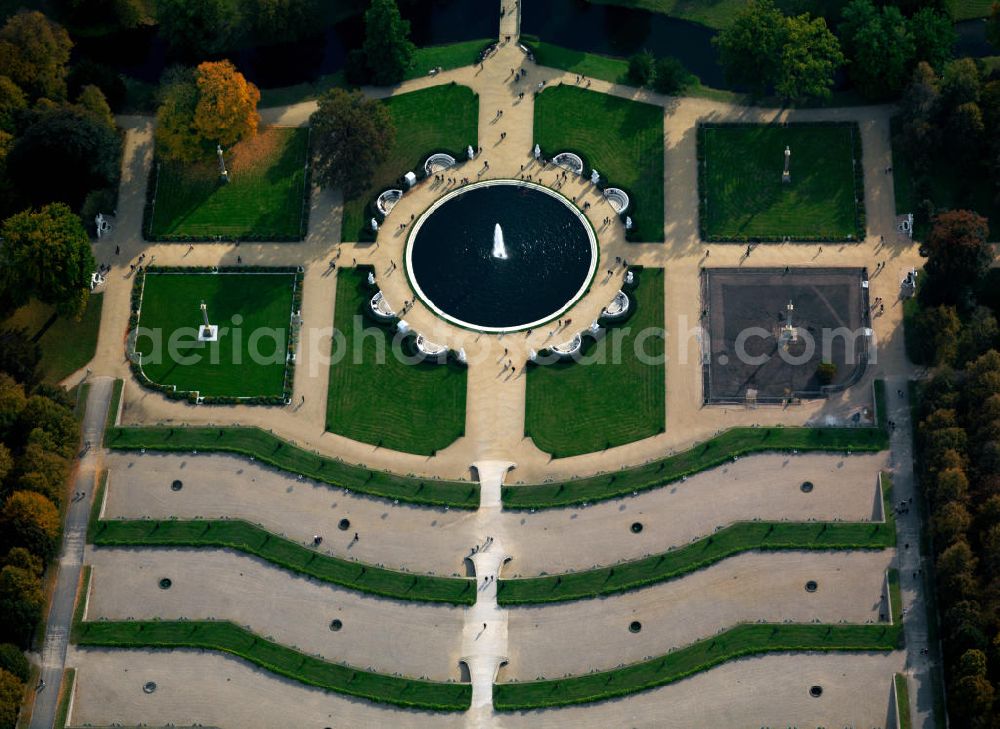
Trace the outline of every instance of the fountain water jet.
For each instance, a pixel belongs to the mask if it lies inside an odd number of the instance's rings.
[[[506,260],[508,256],[505,246],[502,230],[500,224],[495,224],[493,243],[492,256],[497,259]]]

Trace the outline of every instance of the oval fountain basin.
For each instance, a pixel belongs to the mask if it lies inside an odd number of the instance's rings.
[[[586,292],[597,264],[597,246],[594,232],[580,211],[560,194],[533,183],[493,180],[460,188],[438,200],[414,225],[406,249],[407,272],[416,294],[440,316],[462,327],[495,332],[530,328],[562,314]]]

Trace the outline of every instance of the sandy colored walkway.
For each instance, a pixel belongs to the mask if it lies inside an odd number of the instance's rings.
[[[283,727],[386,729],[457,729],[464,726],[463,714],[444,714],[403,710],[308,687],[263,671],[238,659],[210,652],[179,650],[170,651],[74,649],[70,656],[72,665],[78,666],[75,699],[71,719],[72,726],[144,725],[149,726],[179,725],[188,726],[197,724],[225,729],[272,729]],[[158,689],[152,694],[143,693],[142,687],[148,681],[155,681]]]
[[[596,504],[585,508],[569,508],[531,512],[507,512],[502,516],[506,542],[514,558],[504,572],[506,577],[525,576],[580,569],[643,557],[685,544],[739,520],[828,520],[861,521],[873,519],[877,512],[877,472],[885,466],[886,454],[845,456],[820,454],[788,455],[755,455],[670,485],[624,499]],[[803,493],[799,487],[806,479],[815,483],[812,493]],[[634,534],[629,527],[636,521],[643,523],[642,533]]]
[[[695,727],[716,727],[728,729],[748,729],[797,727],[864,728],[893,726],[888,723],[891,674],[902,666],[903,653],[888,654],[796,654],[767,656],[729,663],[681,682],[621,699],[577,707],[496,715],[495,726],[501,729],[604,729],[608,727],[627,727],[631,729],[691,729]],[[818,699],[809,696],[809,687],[821,685],[824,693]]]
[[[379,599],[275,569],[257,559],[226,551],[173,549],[89,549],[88,562],[93,565],[93,584],[87,619],[226,619],[280,643],[332,661],[385,673],[396,673],[442,681],[460,678],[458,662],[464,610],[456,607]],[[342,620],[343,628],[335,633],[328,626],[334,618]],[[158,581],[167,576],[173,583],[168,590],[159,589]]]
[[[611,597],[534,607],[509,608],[510,662],[502,671],[502,680],[531,680],[541,676],[549,678],[587,673],[658,656],[744,622],[878,622],[885,573],[894,555],[890,552],[752,553],[738,556],[678,580]],[[628,624],[635,619],[642,623],[641,633],[630,633]],[[819,587],[813,594],[803,589],[808,580],[817,580]]]

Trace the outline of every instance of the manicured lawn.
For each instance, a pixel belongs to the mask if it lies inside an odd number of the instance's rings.
[[[146,272],[135,351],[142,354],[142,370],[153,383],[176,386],[178,391],[197,391],[203,396],[244,397],[281,396],[284,392],[287,346],[295,281],[294,273],[168,273]],[[201,301],[206,302],[209,321],[219,327],[218,343],[196,342],[198,326],[202,324]],[[169,346],[172,339],[176,340],[176,347]]]
[[[343,336],[340,354],[336,352],[330,367],[326,429],[352,439],[401,451],[429,455],[447,446],[464,433],[467,377],[466,367],[449,361],[446,365],[430,362],[408,363],[394,355],[393,337],[388,330],[375,325],[361,313],[373,293],[366,283],[368,269],[343,269],[338,270],[335,327]]]
[[[303,128],[285,128],[272,127],[261,130],[255,138],[241,142],[225,153],[230,182],[226,184],[219,183],[218,166],[215,157],[193,164],[161,161],[155,181],[155,198],[147,219],[147,235],[153,239],[180,240],[203,240],[221,236],[227,239],[298,240],[304,237],[305,227],[303,218],[306,190],[306,165],[308,150],[308,130]]]
[[[635,227],[630,238],[642,241],[662,241],[664,236],[663,189],[663,111],[660,107],[602,94],[573,86],[564,85],[547,88],[535,100],[534,139],[548,157],[562,151],[574,151],[583,157],[587,166],[598,170],[606,184],[625,189],[634,202],[629,212]]]
[[[897,214],[917,213],[923,199],[930,199],[938,210],[971,209],[990,220],[990,240],[1000,239],[1000,204],[994,198],[994,188],[991,181],[980,169],[966,165],[956,165],[945,153],[932,158],[930,171],[921,178],[917,178],[899,140],[899,117],[892,119],[893,178],[896,210]],[[923,241],[931,226],[916,221],[913,238]]]
[[[498,684],[494,686],[494,707],[501,712],[586,703],[603,700],[669,684],[735,659],[774,652],[835,651],[891,651],[897,647],[902,638],[902,626],[879,625],[769,624],[741,624],[663,656],[613,670],[556,679]]]
[[[861,147],[856,125],[791,124],[787,125],[728,125],[701,125],[698,132],[702,237],[706,240],[780,239],[786,235],[795,240],[842,240],[864,238],[863,191],[851,159],[858,159],[858,175],[861,168]],[[790,169],[791,183],[782,183],[785,146],[791,149]]]
[[[613,83],[627,83],[628,60],[620,58],[570,49],[542,41],[530,41],[522,38],[522,42],[532,50],[538,65],[564,70]]]
[[[480,487],[477,483],[446,481],[403,476],[353,465],[294,446],[261,429],[250,427],[177,427],[151,426],[147,427],[109,427],[105,435],[105,447],[115,450],[133,451],[142,449],[169,452],[225,452],[252,458],[258,463],[305,476],[318,482],[364,494],[408,503],[475,510],[479,504]]]
[[[409,170],[422,175],[421,165],[428,155],[438,151],[447,151],[458,159],[464,159],[467,146],[478,147],[478,97],[469,87],[449,84],[392,97],[384,101],[392,116],[396,130],[395,140],[384,161],[376,169],[370,186],[364,193],[344,202],[342,240],[349,241],[371,239],[366,208],[384,188],[394,183]]]
[[[468,579],[411,574],[346,560],[319,553],[289,539],[270,533],[262,528],[241,520],[142,520],[100,520],[90,526],[89,539],[94,545],[125,547],[147,546],[162,547],[203,547],[233,549],[258,557],[278,567],[357,591],[395,599],[470,605],[475,602],[475,583]]]
[[[86,365],[95,354],[103,302],[103,293],[90,296],[87,306],[80,321],[58,315],[52,306],[33,300],[17,310],[0,325],[0,329],[25,329],[29,337],[36,340],[41,349],[41,357],[38,368],[39,375],[44,382],[52,384],[57,383]]]
[[[539,448],[558,458],[596,451],[642,439],[663,432],[665,425],[665,376],[663,327],[664,323],[664,281],[662,269],[645,269],[639,275],[640,281],[635,293],[636,311],[619,332],[610,329],[599,343],[590,341],[589,351],[583,352],[596,360],[569,361],[528,367],[527,379],[525,430]],[[650,330],[660,332],[640,343],[643,354],[658,361],[654,363],[643,363],[636,353],[638,337],[646,337]]]
[[[79,645],[121,648],[191,648],[218,651],[237,656],[267,671],[311,686],[376,702],[435,711],[465,711],[471,703],[471,684],[437,682],[392,676],[334,663],[277,643],[227,621],[156,621],[117,621],[84,622],[75,626],[75,640]]]
[[[740,427],[731,429],[686,451],[631,469],[569,481],[526,485],[506,485],[502,487],[503,507],[510,509],[556,508],[611,499],[662,486],[698,472],[716,467],[737,457],[759,452],[825,451],[842,452],[867,452],[885,450],[888,446],[888,435],[883,427],[831,428],[792,427],[755,428]]]

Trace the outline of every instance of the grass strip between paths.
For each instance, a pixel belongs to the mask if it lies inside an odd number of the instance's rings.
[[[466,711],[471,705],[471,684],[447,683],[386,675],[329,662],[264,638],[227,621],[113,621],[85,622],[76,627],[77,644],[118,648],[188,648],[221,651],[238,657],[268,671],[311,686],[376,702],[434,711]]]
[[[836,651],[882,652],[897,649],[902,639],[902,626],[885,624],[868,625],[782,624],[740,624],[715,636],[697,642],[663,656],[612,670],[565,678],[494,685],[494,708],[502,712],[589,703],[627,695],[672,683],[735,659],[775,652]]]
[[[895,673],[894,678],[895,687],[896,709],[899,729],[912,729],[912,724],[910,712],[908,687],[906,675],[901,673]]]
[[[256,427],[214,427],[202,426],[180,427],[114,427],[110,427],[105,437],[105,447],[115,450],[149,450],[173,452],[191,451],[231,453],[248,457],[261,464],[304,476],[317,481],[363,494],[415,504],[473,510],[479,507],[480,488],[477,483],[436,480],[397,475],[382,471],[356,466],[303,449]]]
[[[117,419],[125,382],[121,379],[115,379],[112,385],[112,392],[106,417],[103,442],[105,447],[110,447],[109,442],[109,437],[116,428]]]
[[[505,509],[541,509],[563,507],[608,500],[659,487],[720,465],[737,457],[755,453],[803,451],[822,452],[876,452],[888,448],[888,434],[883,427],[842,427],[820,428],[794,426],[790,427],[736,427],[684,451],[636,468],[567,481],[541,484],[502,486],[502,502]]]
[[[68,718],[71,700],[75,686],[76,668],[66,668],[63,673],[56,713],[53,725],[53,729],[65,729]]]
[[[241,520],[106,520],[98,521],[88,538],[94,545],[106,547],[163,547],[228,548],[258,557],[276,566],[346,588],[383,597],[412,601],[441,602],[459,605],[472,605],[476,597],[475,583],[469,579],[407,573],[321,554],[289,539],[271,533],[260,527]]]

